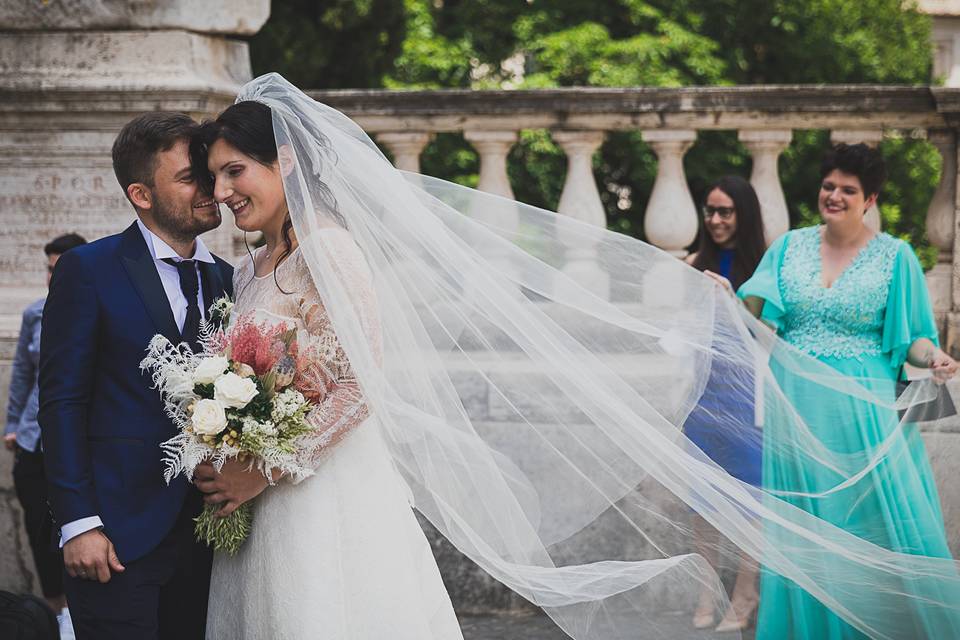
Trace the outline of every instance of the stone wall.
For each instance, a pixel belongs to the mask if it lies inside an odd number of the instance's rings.
[[[161,110],[187,113],[198,119],[209,117],[233,102],[239,87],[251,77],[247,43],[227,36],[256,34],[269,15],[270,0],[165,0],[161,3],[126,0],[0,0],[0,273],[0,401],[5,412],[13,353],[22,310],[32,301],[44,295],[45,267],[43,245],[57,235],[76,231],[91,240],[123,230],[135,217],[113,174],[109,150],[118,131],[129,119],[143,112]],[[12,454],[0,450],[0,589],[36,592],[38,588],[11,479]],[[229,260],[233,254],[235,234],[230,223],[204,237],[213,250]]]
[[[0,589],[18,592],[31,592],[41,596],[39,582],[32,561],[32,557],[22,520],[22,512],[15,494],[12,479],[13,453],[5,450],[0,450]],[[0,401],[3,407],[4,425],[5,420],[12,361],[16,345],[16,336],[4,331],[0,336]]]

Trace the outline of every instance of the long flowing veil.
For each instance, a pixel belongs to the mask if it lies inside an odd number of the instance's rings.
[[[454,545],[489,574],[546,611],[572,638],[675,638],[677,615],[689,616],[703,587],[711,589],[719,607],[725,603],[720,574],[693,549],[691,523],[694,512],[720,532],[736,552],[793,581],[860,631],[874,638],[960,637],[960,580],[954,560],[899,553],[843,530],[791,505],[781,494],[742,482],[727,473],[685,436],[684,425],[693,410],[707,411],[715,429],[802,465],[820,467],[837,479],[834,486],[805,494],[811,501],[848,494],[851,507],[877,497],[873,471],[892,460],[910,456],[905,444],[918,427],[898,420],[895,409],[932,398],[932,385],[916,384],[897,401],[890,382],[851,379],[790,347],[700,273],[648,244],[557,214],[432,178],[395,169],[358,125],[334,109],[314,101],[275,73],[248,82],[236,100],[259,100],[271,108],[290,214],[304,257],[400,474],[408,485],[416,508]],[[814,435],[796,408],[828,398],[872,403],[895,422],[876,448],[842,451]],[[366,317],[329,245],[345,236],[321,232],[331,226],[345,227],[366,260],[379,318]],[[722,394],[738,399],[733,410],[701,403],[722,369]],[[805,381],[788,395],[779,382],[786,374]],[[848,426],[851,418],[838,410],[836,428]]]

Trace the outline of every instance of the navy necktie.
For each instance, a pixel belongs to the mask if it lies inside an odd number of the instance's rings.
[[[187,310],[181,334],[182,341],[188,343],[196,354],[200,349],[199,340],[199,334],[201,318],[201,313],[198,305],[199,281],[195,260],[185,260],[177,261],[172,258],[162,258],[163,261],[175,267],[178,272],[181,290],[187,302]]]

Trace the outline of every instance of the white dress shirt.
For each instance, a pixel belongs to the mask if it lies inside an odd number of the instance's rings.
[[[175,319],[178,329],[182,331],[187,311],[187,301],[181,289],[178,271],[176,267],[163,261],[164,258],[171,258],[178,263],[182,258],[166,243],[154,234],[138,218],[137,223],[152,257]],[[90,516],[62,525],[60,543],[61,547],[69,540],[87,531],[103,526],[100,516]],[[193,261],[215,264],[214,258],[201,239],[197,238]],[[202,279],[197,264],[199,287],[197,302],[203,318],[206,318],[207,310],[204,303]]]

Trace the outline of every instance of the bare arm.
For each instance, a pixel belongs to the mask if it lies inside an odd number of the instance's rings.
[[[937,382],[945,382],[954,376],[957,371],[957,362],[938,347],[928,338],[919,338],[912,343],[907,354],[907,362],[915,367],[930,369]]]
[[[753,316],[760,319],[763,310],[764,302],[765,302],[762,298],[751,296],[747,296],[743,301],[745,305]]]

